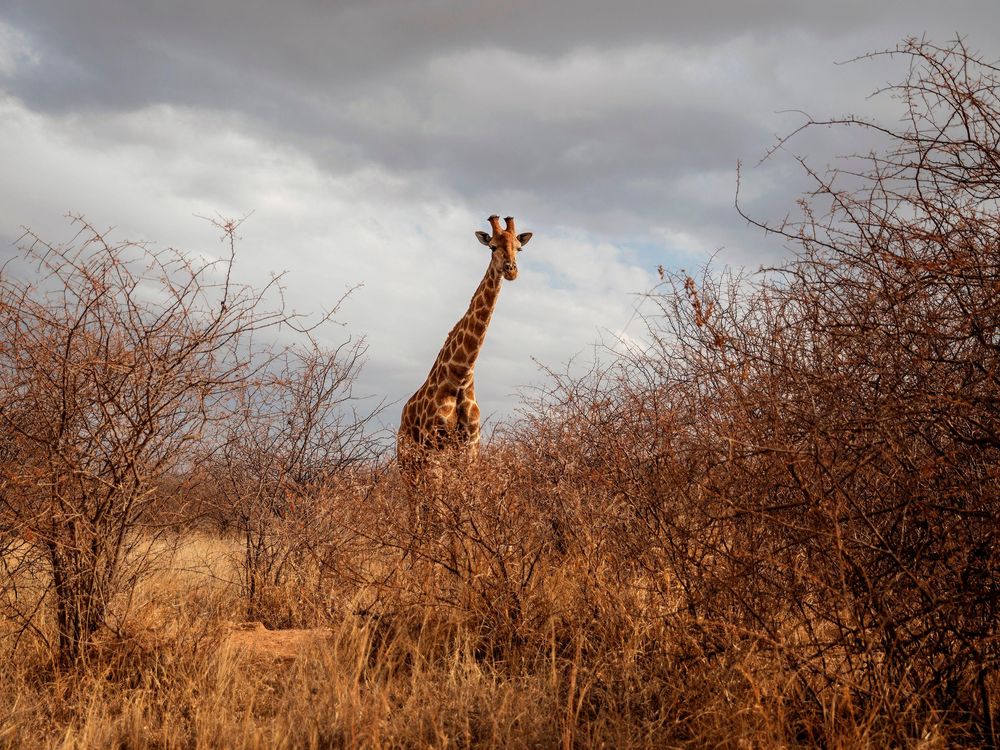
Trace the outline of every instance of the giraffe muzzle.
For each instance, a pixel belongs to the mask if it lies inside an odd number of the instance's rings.
[[[502,267],[502,272],[505,279],[511,281],[517,278],[518,270],[516,264],[508,262],[505,262]]]

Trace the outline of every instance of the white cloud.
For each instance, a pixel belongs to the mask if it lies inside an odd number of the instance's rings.
[[[82,212],[99,227],[115,224],[117,237],[145,239],[199,253],[219,252],[214,229],[193,216],[217,211],[230,216],[255,211],[242,228],[237,274],[259,284],[272,271],[285,271],[290,302],[300,311],[315,311],[333,304],[350,284],[363,283],[342,311],[351,333],[368,335],[370,366],[360,391],[395,400],[405,398],[420,385],[449,329],[463,312],[489,260],[472,233],[485,226],[485,212],[507,212],[505,205],[471,209],[458,198],[370,167],[336,174],[321,170],[307,154],[263,137],[235,116],[158,106],[118,115],[52,117],[30,112],[15,99],[0,99],[0,159],[7,167],[0,175],[0,233],[13,237],[19,224],[28,224],[46,239],[61,240],[69,233],[63,212]],[[485,412],[504,414],[514,405],[516,388],[536,377],[532,356],[555,365],[594,344],[603,329],[620,329],[632,313],[630,294],[650,287],[653,279],[623,250],[556,227],[534,226],[527,215],[518,224],[536,235],[521,257],[521,277],[505,286],[477,371],[478,394]]]

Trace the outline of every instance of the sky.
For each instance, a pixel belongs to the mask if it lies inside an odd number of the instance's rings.
[[[795,155],[822,169],[839,155],[866,149],[855,133],[831,130],[810,134],[758,165],[776,138],[798,127],[806,113],[821,118],[851,113],[895,123],[899,104],[871,92],[906,75],[902,59],[840,63],[917,35],[942,44],[958,35],[992,61],[1000,58],[1000,4],[995,0],[786,1],[740,0],[671,3],[660,0],[286,0],[280,3],[260,0],[0,0],[0,258],[12,255],[25,226],[53,243],[74,235],[65,215],[79,213],[114,236],[210,256],[222,253],[217,230],[199,216],[250,217],[241,225],[235,277],[257,284],[282,271],[289,301],[303,313],[327,308],[358,284],[340,310],[331,343],[348,334],[367,338],[367,364],[357,392],[391,403],[383,421],[392,428],[405,399],[422,383],[450,327],[460,318],[490,259],[474,236],[491,214],[516,216],[518,230],[535,233],[519,259],[520,277],[505,284],[475,373],[482,414],[497,423],[517,407],[520,389],[545,381],[540,368],[592,358],[596,346],[641,337],[642,295],[657,283],[656,266],[694,270],[708,262],[752,268],[780,259],[787,249],[740,218],[734,208],[737,163],[743,162],[741,205],[760,219],[781,219],[806,185]]]

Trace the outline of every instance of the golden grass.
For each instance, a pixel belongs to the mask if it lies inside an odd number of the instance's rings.
[[[854,716],[850,696],[834,697],[821,715],[804,714],[789,673],[756,649],[734,647],[721,657],[710,656],[666,627],[637,588],[631,597],[612,602],[611,587],[600,585],[601,570],[587,576],[578,558],[552,562],[536,600],[546,613],[518,639],[490,649],[482,622],[451,606],[412,606],[378,619],[351,614],[351,606],[309,629],[279,632],[239,624],[244,610],[235,579],[231,541],[191,533],[169,558],[171,562],[142,584],[122,633],[111,636],[76,669],[61,673],[52,666],[51,654],[37,641],[25,641],[0,667],[0,747],[88,748],[563,747],[807,747],[821,743],[831,747],[879,747],[878,716]],[[945,746],[934,725],[911,744],[925,748]],[[583,627],[580,611],[592,607],[593,619]]]

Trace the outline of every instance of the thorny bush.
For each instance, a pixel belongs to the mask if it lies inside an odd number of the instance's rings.
[[[847,160],[840,170],[819,174],[801,162],[816,183],[797,222],[754,224],[786,240],[794,256],[785,265],[750,276],[708,269],[698,278],[661,271],[662,285],[649,296],[649,350],[627,349],[614,364],[582,378],[558,377],[551,392],[540,397],[520,436],[539,479],[586,489],[581,503],[608,516],[622,564],[643,571],[651,590],[680,595],[677,613],[700,625],[706,650],[720,652],[748,638],[793,668],[802,694],[819,714],[838,689],[897,723],[895,737],[917,736],[921,720],[939,711],[971,727],[977,742],[994,746],[1000,611],[1000,141],[1000,70],[968,53],[960,41],[946,48],[913,41],[888,54],[910,60],[909,79],[887,90],[903,104],[906,120],[899,131],[853,118],[804,124],[877,130],[890,145],[879,153]]]
[[[72,218],[79,234],[67,245],[50,245],[28,232],[19,255],[0,275],[0,427],[3,433],[0,482],[0,531],[4,540],[3,573],[5,616],[21,623],[20,635],[30,632],[47,643],[52,637],[34,616],[51,601],[55,617],[54,649],[63,665],[80,659],[102,626],[113,627],[127,612],[134,588],[169,520],[151,514],[160,493],[166,488],[183,498],[184,476],[196,476],[196,456],[213,443],[242,402],[244,391],[267,374],[282,350],[255,343],[264,331],[309,333],[300,317],[285,311],[278,278],[258,290],[231,281],[237,221],[219,223],[228,253],[219,260],[195,260],[173,250],[156,250],[145,244],[112,240],[80,217]],[[174,502],[174,512],[183,517],[185,507]]]

